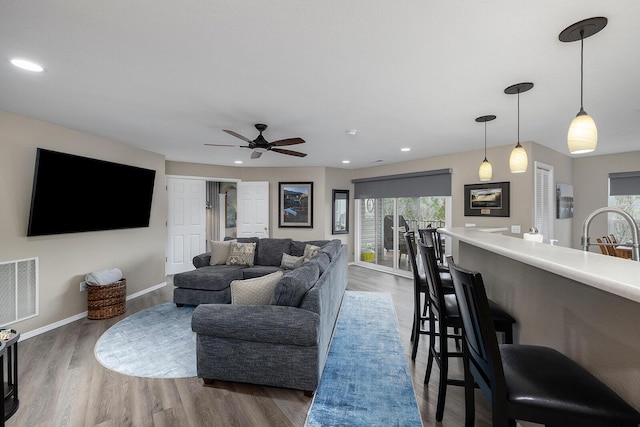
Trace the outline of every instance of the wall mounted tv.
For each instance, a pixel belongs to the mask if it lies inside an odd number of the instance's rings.
[[[38,148],[36,158],[30,213],[27,235],[33,236],[144,227],[149,227],[150,215],[155,176],[155,170],[147,169]]]

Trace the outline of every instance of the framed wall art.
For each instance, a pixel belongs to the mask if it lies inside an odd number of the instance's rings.
[[[279,200],[278,207],[279,227],[313,228],[313,182],[279,182]]]
[[[497,182],[495,183],[470,184],[464,185],[464,216],[510,217],[510,182]]]

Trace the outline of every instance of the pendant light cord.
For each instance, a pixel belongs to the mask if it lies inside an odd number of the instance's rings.
[[[583,110],[583,70],[584,66],[583,62],[583,56],[584,36],[584,30],[583,28],[580,32],[581,36],[581,71],[580,69],[581,77],[581,113]]]
[[[484,144],[484,160],[487,161],[486,154],[486,140],[487,140],[486,136],[487,128],[487,124],[485,120],[485,127]]]
[[[519,136],[519,129],[520,125],[519,123],[520,119],[520,115],[519,113],[520,109],[519,98],[520,91],[518,88],[517,95],[517,145],[520,145]]]

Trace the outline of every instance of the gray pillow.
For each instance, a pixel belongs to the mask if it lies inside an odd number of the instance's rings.
[[[276,286],[271,301],[271,305],[290,306],[297,307],[299,306],[308,290],[314,286],[319,277],[319,266],[314,262],[309,262],[296,269],[285,273]]]
[[[319,268],[319,275],[322,275],[324,272],[328,267],[331,261],[326,253],[322,252],[320,252],[309,262],[313,262],[317,264]]]
[[[291,270],[297,268],[301,266],[305,259],[303,256],[298,257],[290,255],[283,252],[280,266],[281,268]]]
[[[266,266],[280,266],[283,252],[284,253],[290,254],[290,247],[292,239],[288,238],[261,238],[258,244],[255,264]]]

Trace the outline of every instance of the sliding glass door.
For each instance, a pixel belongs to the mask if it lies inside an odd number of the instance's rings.
[[[360,255],[357,262],[363,265],[388,271],[409,274],[410,270],[406,244],[403,236],[406,231],[414,231],[431,226],[437,228],[445,225],[446,210],[448,197],[404,197],[400,198],[370,198],[357,200],[356,219],[357,238],[356,245],[356,254]]]

